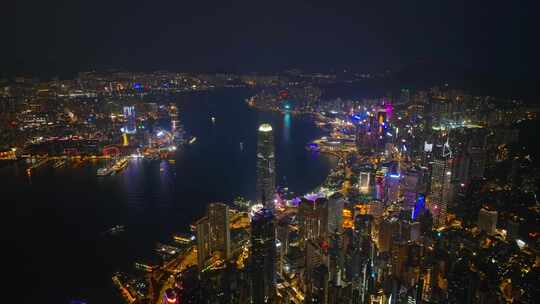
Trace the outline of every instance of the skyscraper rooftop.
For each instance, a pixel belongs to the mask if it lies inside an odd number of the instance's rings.
[[[271,132],[272,130],[272,126],[269,124],[265,124],[267,123],[260,125],[258,130],[260,131],[258,132]]]

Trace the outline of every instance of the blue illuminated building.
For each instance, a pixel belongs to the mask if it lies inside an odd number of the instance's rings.
[[[423,211],[425,207],[425,197],[423,194],[419,194],[415,205],[412,214],[412,220],[416,220],[416,219],[421,212],[423,212]]]
[[[124,106],[123,111],[124,119],[125,121],[122,130],[123,133],[132,134],[136,133],[136,115],[134,106]]]

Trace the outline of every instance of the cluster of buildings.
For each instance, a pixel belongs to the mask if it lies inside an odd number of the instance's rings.
[[[278,74],[186,73],[159,71],[147,73],[119,71],[100,71],[82,72],[73,79],[53,79],[44,81],[28,76],[18,76],[11,79],[0,78],[0,153],[7,153],[13,149],[17,150],[18,156],[32,154],[32,151],[23,152],[30,144],[43,139],[68,138],[72,137],[99,141],[98,150],[108,145],[125,143],[125,133],[135,138],[134,133],[139,133],[137,141],[144,142],[143,134],[154,127],[156,121],[173,114],[174,109],[168,109],[167,94],[210,90],[220,88],[250,87],[263,88],[290,87],[296,93],[292,95],[297,100],[301,92],[313,101],[320,99],[320,90],[314,85],[335,83],[344,80],[334,74],[306,73],[299,70],[290,70]],[[79,153],[84,155],[97,153],[93,147],[83,148]],[[357,75],[350,75],[350,79],[364,79]],[[66,141],[54,143],[61,146]],[[80,143],[73,144],[69,146],[81,146]]]
[[[194,91],[230,87],[265,87],[261,92],[246,101],[258,109],[311,115],[319,126],[329,134],[308,144],[307,148],[315,153],[325,153],[338,158],[338,164],[321,186],[303,197],[291,197],[278,191],[273,127],[268,124],[259,125],[258,131],[256,196],[252,201],[238,200],[234,207],[223,203],[210,203],[206,215],[193,224],[193,237],[176,236],[176,246],[159,246],[165,262],[158,266],[138,265],[147,275],[142,279],[123,281],[118,275],[113,280],[128,302],[151,303],[408,303],[533,303],[539,293],[538,222],[539,207],[537,197],[540,172],[532,164],[533,155],[525,154],[519,146],[519,124],[537,118],[538,109],[517,100],[503,100],[487,96],[475,96],[443,86],[424,90],[405,90],[380,98],[353,100],[341,99],[325,100],[319,86],[341,81],[338,75],[308,74],[293,70],[277,75],[93,72],[80,74],[76,80],[41,82],[22,77],[0,85],[0,159],[10,161],[26,156],[30,159],[48,157],[128,155],[156,157],[174,151],[185,135],[179,120],[177,106],[160,97],[161,93]]]
[[[333,149],[317,149],[340,158],[338,166],[318,189],[303,197],[286,198],[276,191],[275,162],[272,127],[267,124],[260,125],[257,155],[257,195],[254,201],[239,201],[234,208],[222,203],[209,204],[207,216],[197,221],[193,251],[197,253],[197,261],[176,278],[178,301],[184,303],[507,303],[534,303],[539,292],[538,215],[537,188],[531,185],[538,181],[538,170],[526,165],[531,155],[522,155],[512,148],[517,140],[515,123],[536,117],[535,110],[511,100],[517,107],[497,108],[490,98],[469,96],[454,90],[435,88],[428,91],[402,91],[398,98],[387,97],[375,100],[345,101],[336,107],[313,112],[319,123],[330,131]],[[307,146],[329,145],[328,139]],[[286,99],[281,99],[280,111],[287,105]],[[491,110],[508,114],[494,116]]]

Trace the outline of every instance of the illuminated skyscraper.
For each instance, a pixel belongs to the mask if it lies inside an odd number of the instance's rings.
[[[198,266],[202,269],[207,259],[211,255],[210,240],[210,227],[208,217],[204,217],[196,222],[196,227],[197,249],[197,254]]]
[[[136,133],[136,114],[134,106],[124,106],[123,109],[123,113],[125,122],[123,127],[122,130],[123,133],[132,134]]]
[[[257,169],[256,202],[260,202],[266,207],[273,210],[274,206],[273,200],[275,188],[275,165],[274,142],[272,127],[268,124],[261,124],[258,130],[257,161]]]
[[[251,303],[269,303],[273,301],[275,289],[276,245],[274,217],[271,209],[263,208],[256,212],[252,218],[251,223],[251,238],[250,273]]]
[[[208,215],[210,227],[210,239],[211,243],[212,251],[220,251],[225,259],[230,258],[230,238],[229,215],[229,209],[228,205],[221,203],[213,203],[209,205],[208,211]]]
[[[326,228],[328,234],[341,233],[343,229],[342,225],[343,223],[343,210],[345,202],[344,198],[339,192],[331,196],[326,207],[327,209],[324,211],[328,213],[327,214],[328,224]]]
[[[300,240],[300,248],[304,248],[306,241],[311,240],[316,240],[319,236],[319,231],[320,223],[316,207],[316,201],[312,201],[304,198],[302,198],[299,205],[297,217],[298,221],[299,232]]]
[[[220,252],[222,257],[226,259],[230,258],[230,238],[229,215],[229,209],[227,205],[220,203],[213,203],[209,205],[207,216],[201,219],[196,223],[197,235],[197,246],[198,264],[202,267],[208,258],[216,251]]]
[[[374,176],[372,168],[363,168],[359,173],[359,183],[358,181],[359,189],[360,193],[365,194],[372,194],[373,190],[374,178]]]
[[[452,198],[451,177],[452,177],[451,166],[451,161],[446,159],[436,159],[432,164],[431,189],[429,208],[434,218],[434,223],[437,227],[445,224],[448,205]]]

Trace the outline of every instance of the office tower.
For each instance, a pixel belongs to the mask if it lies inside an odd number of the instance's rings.
[[[366,242],[371,240],[373,217],[367,214],[360,214],[355,211],[354,220],[354,227],[353,232],[354,246],[362,250],[362,245]]]
[[[372,164],[368,163],[363,163],[358,166],[358,189],[360,193],[370,195],[374,195],[375,177],[375,171]]]
[[[389,203],[395,202],[398,200],[399,190],[401,175],[396,173],[391,173],[386,176],[386,179],[384,184],[385,186],[385,194],[386,202]]]
[[[376,133],[371,131],[370,128],[371,124],[370,126],[357,126],[356,137],[356,143],[358,151],[362,153],[369,153],[373,152],[375,147],[375,143]]]
[[[407,262],[408,252],[407,242],[405,240],[394,238],[394,240],[390,250],[392,265],[392,275],[396,278],[403,280],[406,274],[405,271],[405,263]]]
[[[483,208],[479,210],[478,221],[478,225],[480,229],[491,235],[495,234],[496,230],[498,216],[498,212],[496,211],[491,211]]]
[[[258,130],[257,161],[257,169],[256,202],[262,203],[266,207],[273,210],[274,208],[274,203],[273,203],[275,187],[275,165],[274,142],[272,127],[268,124],[261,124]]]
[[[371,193],[370,188],[371,180],[370,182],[371,176],[371,172],[367,171],[363,171],[359,173],[359,183],[358,181],[359,189],[360,193],[364,194],[368,194]]]
[[[211,246],[212,252],[217,251],[222,253],[223,258],[228,259],[231,257],[230,250],[230,237],[229,214],[229,209],[228,205],[221,203],[213,203],[209,205],[208,212],[208,216],[210,227],[210,236]]]
[[[408,222],[403,222],[402,235],[403,238],[409,241],[417,242],[420,241],[421,231],[421,226],[420,222],[414,222],[406,221]]]
[[[435,227],[439,227],[445,224],[446,218],[447,208],[452,199],[452,189],[451,180],[452,174],[451,169],[451,161],[443,158],[444,159],[435,159],[432,165],[431,190],[429,208],[433,215]]]
[[[305,242],[308,240],[313,240],[318,238],[319,234],[319,225],[320,225],[316,208],[317,202],[302,198],[299,204],[297,217],[298,219],[299,234],[300,240],[300,248],[304,249]]]
[[[328,303],[329,297],[328,290],[329,292],[329,277],[328,266],[324,265],[320,265],[313,269],[312,273],[311,288],[311,303],[317,303],[324,304]]]
[[[419,167],[417,168],[410,168],[403,172],[402,177],[401,190],[403,194],[404,200],[404,207],[409,208],[413,208],[418,198],[421,193],[425,192],[425,188],[426,170]]]
[[[463,190],[466,190],[472,180],[476,179],[483,178],[484,174],[487,155],[486,149],[487,145],[487,137],[486,130],[482,128],[478,128],[470,129],[465,128],[454,131],[452,138],[454,142],[452,145],[456,147],[454,155],[454,161],[452,171],[456,173],[452,176],[460,183]],[[496,149],[494,146],[493,148],[494,152]]]
[[[314,270],[325,262],[323,252],[321,247],[319,243],[313,240],[307,240],[306,244],[305,257],[305,270],[304,274],[305,290],[308,298],[312,297],[313,279]]]
[[[376,255],[375,247],[372,241],[371,232],[373,219],[371,215],[359,213],[355,209],[353,236],[353,250],[352,255],[356,265],[353,269],[354,273],[353,278],[353,284],[354,292],[360,301],[359,303],[365,303],[365,302],[372,287],[374,278],[373,265],[374,259]]]
[[[517,216],[513,216],[509,218],[506,223],[507,237],[511,239],[515,239],[519,237],[519,228],[520,226],[519,219]]]
[[[375,179],[375,196],[377,200],[384,201],[386,200],[385,191],[385,173],[383,170],[379,170],[376,172]]]
[[[198,263],[199,267],[203,267],[207,259],[217,252],[220,252],[222,258],[227,259],[231,258],[230,249],[230,238],[229,215],[229,209],[227,205],[220,203],[213,203],[209,205],[208,214],[196,223],[197,234],[197,247]]]
[[[211,254],[210,237],[210,227],[208,217],[204,217],[196,222],[196,227],[197,249],[197,255],[198,265],[201,270],[203,268],[206,261]]]
[[[135,107],[133,106],[124,106],[123,108],[124,122],[125,120],[124,125],[122,129],[122,132],[128,134],[132,134],[136,133],[136,116]]]
[[[288,253],[289,247],[289,235],[290,231],[289,226],[289,220],[282,220],[277,223],[276,232],[276,247],[277,261],[276,266],[278,273],[283,273],[283,265],[284,267],[283,261],[285,257]]]
[[[300,241],[300,247],[304,249],[304,245],[307,240],[326,240],[333,234],[342,232],[343,218],[343,207],[345,202],[343,197],[341,194],[337,193],[329,199],[323,198],[318,198],[314,201],[302,198],[299,204],[297,217],[298,221]]]
[[[469,156],[471,160],[471,161],[468,174],[468,180],[470,180],[476,178],[483,178],[484,176],[485,167],[486,159],[486,150],[482,148],[472,148],[469,152]]]
[[[391,219],[386,219],[381,222],[380,225],[378,239],[378,248],[379,252],[386,252],[390,251],[393,239],[393,237],[397,232],[399,228],[396,218],[389,218]]]
[[[330,197],[326,206],[327,209],[325,211],[328,215],[326,216],[327,220],[327,224],[326,230],[328,234],[341,233],[343,229],[342,227],[343,223],[343,210],[345,202],[343,195],[339,193],[336,193]]]
[[[273,301],[275,289],[275,269],[276,249],[274,217],[272,210],[264,208],[256,212],[252,218],[251,223],[251,250],[250,259],[251,303],[269,303]]]
[[[328,259],[329,279],[332,283],[332,285],[338,287],[342,285],[342,281],[341,278],[344,271],[344,260],[343,239],[343,235],[335,233],[331,236],[329,240]]]

